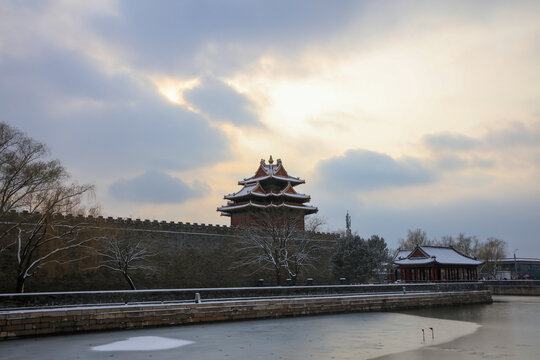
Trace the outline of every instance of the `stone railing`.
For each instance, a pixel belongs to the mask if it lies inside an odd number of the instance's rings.
[[[459,283],[392,284],[352,285],[260,287],[216,288],[176,289],[142,290],[110,291],[55,292],[12,294],[0,294],[0,309],[39,307],[115,304],[162,302],[193,301],[197,293],[204,300],[247,298],[285,297],[304,296],[325,296],[359,294],[395,293],[434,292],[470,291],[479,291],[484,290],[484,285],[480,282],[463,282]]]

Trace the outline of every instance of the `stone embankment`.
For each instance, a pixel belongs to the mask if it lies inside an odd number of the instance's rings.
[[[481,303],[488,303],[492,301],[490,292],[481,289],[481,284],[469,282],[469,289],[462,284],[438,284],[431,284],[432,288],[414,291],[406,291],[395,292],[396,288],[380,293],[364,292],[332,294],[333,289],[327,289],[327,294],[301,294],[302,289],[293,288],[273,288],[275,293],[279,293],[278,289],[285,289],[284,293],[265,297],[222,298],[194,300],[179,300],[175,302],[111,304],[38,308],[22,308],[0,309],[0,340],[39,335],[90,331],[139,328],[157,326],[166,326],[220,321],[270,318],[353,312],[380,311],[389,311],[408,308],[459,305]],[[442,285],[448,285],[447,289],[440,291]],[[222,289],[226,295],[228,289]],[[450,289],[452,285],[457,288]]]
[[[540,296],[540,280],[489,280],[487,281],[483,281],[486,289],[490,291],[494,295],[507,295],[530,296]]]

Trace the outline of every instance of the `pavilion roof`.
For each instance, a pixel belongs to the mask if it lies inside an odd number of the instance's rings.
[[[399,250],[394,259],[394,264],[399,265],[423,265],[432,263],[436,263],[446,265],[480,265],[484,262],[464,254],[451,247],[425,246],[418,245],[412,250]]]

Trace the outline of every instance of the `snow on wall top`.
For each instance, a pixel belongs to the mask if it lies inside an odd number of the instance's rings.
[[[174,232],[185,233],[214,234],[228,236],[237,236],[237,227],[233,226],[214,224],[166,221],[162,221],[145,219],[137,219],[117,217],[118,218],[98,216],[66,215],[56,214],[55,218],[59,220],[59,224],[73,225],[78,224],[91,228],[101,228],[105,229],[109,228],[138,231]],[[21,212],[11,211],[0,220],[0,224],[32,224],[33,219],[36,215],[31,214],[26,211]],[[323,232],[315,234],[324,237],[330,237],[334,238],[338,236],[336,233]]]

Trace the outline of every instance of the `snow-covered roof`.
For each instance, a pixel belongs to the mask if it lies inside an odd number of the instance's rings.
[[[245,179],[238,182],[239,185],[244,185],[262,181],[269,179],[275,179],[290,182],[295,185],[305,183],[305,181],[296,177],[289,176],[282,164],[281,159],[277,159],[277,163],[274,166],[272,156],[270,156],[269,162],[267,165],[264,159],[261,159],[260,165],[256,172],[254,176]]]
[[[417,245],[413,250],[408,251],[400,250],[393,262],[398,265],[420,265],[432,263],[437,263],[447,265],[479,265],[483,263],[483,261],[477,260],[461,253],[451,247],[421,246]],[[407,256],[403,256],[406,252]]]
[[[279,197],[283,196],[292,198],[310,200],[310,195],[296,193],[290,184],[286,188],[279,192],[265,192],[263,188],[257,183],[246,185],[239,191],[235,193],[224,196],[225,199],[235,199],[250,195],[253,195],[259,197]]]
[[[225,196],[225,199],[232,198],[240,197],[248,195],[256,188],[258,184],[257,183],[253,184],[244,186],[241,190],[235,193],[231,194]]]
[[[250,207],[261,208],[281,208],[283,207],[293,209],[297,209],[306,210],[309,212],[316,212],[318,209],[315,207],[307,205],[300,205],[284,203],[278,204],[260,204],[250,201],[240,204],[228,206],[229,205],[223,206],[218,208],[217,211],[228,212],[232,210],[237,210],[246,208]]]
[[[411,252],[411,250],[406,250],[398,249],[398,250],[394,258],[395,259],[399,259],[406,258]]]
[[[257,177],[253,177],[242,180],[237,183],[240,185],[250,184],[256,182],[260,182],[271,178],[283,181],[292,182],[290,183],[300,184],[305,183],[305,180],[290,176],[286,177],[272,174],[273,175],[269,175]]]

